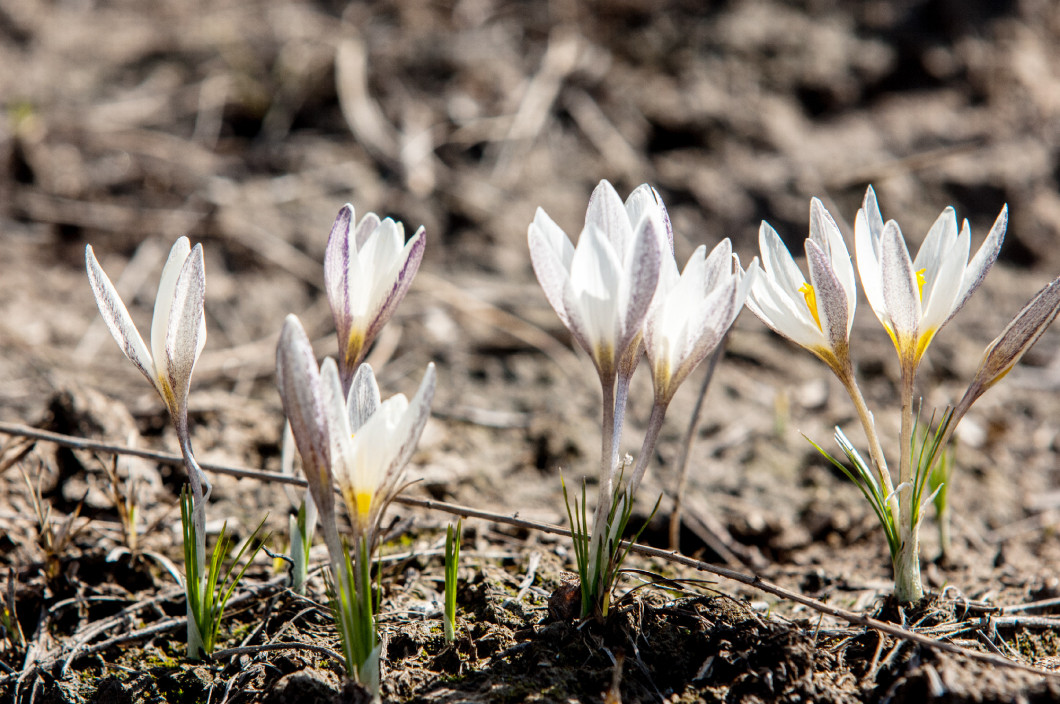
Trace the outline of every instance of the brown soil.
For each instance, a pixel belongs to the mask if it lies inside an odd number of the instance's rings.
[[[330,222],[344,201],[427,228],[427,258],[412,290],[371,354],[386,393],[411,392],[428,360],[440,368],[435,411],[414,461],[414,494],[553,523],[565,522],[558,475],[592,474],[599,454],[598,383],[536,286],[526,247],[526,228],[538,205],[574,233],[594,183],[607,177],[624,193],[644,181],[658,186],[674,218],[678,259],[727,235],[745,263],[756,253],[757,222],[765,218],[796,248],[805,234],[809,197],[820,196],[847,233],[867,182],[914,242],[948,203],[970,221],[976,247],[1005,202],[1013,216],[999,264],[960,316],[940,334],[920,375],[925,408],[941,408],[961,394],[985,345],[1036,290],[1060,271],[1060,6],[1048,1],[939,0],[521,3],[461,2],[97,1],[0,1],[0,419],[115,443],[175,452],[176,441],[159,399],[113,344],[97,314],[83,270],[86,243],[116,281],[142,331],[149,326],[155,283],[168,246],[183,233],[206,249],[208,342],[192,383],[193,441],[201,460],[276,471],[282,422],[273,374],[275,341],[284,315],[298,313],[323,357],[335,348],[320,268]],[[823,366],[744,314],[738,322],[710,392],[693,452],[681,551],[722,561],[703,540],[708,525],[730,535],[739,568],[833,604],[901,619],[925,634],[1050,670],[1060,662],[1060,640],[1047,622],[1005,619],[990,609],[1057,597],[1059,329],[1048,333],[1003,384],[987,394],[963,423],[952,490],[954,551],[939,565],[933,524],[924,528],[925,583],[936,595],[927,611],[887,611],[890,573],[883,536],[858,490],[823,461],[802,436],[828,444],[834,424],[855,428],[851,405]],[[458,640],[446,647],[437,616],[446,515],[396,506],[384,573],[385,699],[396,701],[1008,702],[1057,700],[1058,681],[947,655],[854,626],[731,582],[688,583],[688,593],[639,588],[601,625],[549,617],[548,597],[571,577],[568,541],[486,521],[466,521]],[[105,640],[183,615],[182,595],[151,552],[180,563],[178,493],[185,475],[167,465],[123,457],[118,472],[139,478],[143,556],[128,556],[103,466],[111,457],[39,443],[20,461],[0,463],[0,557],[29,647],[0,638],[0,702],[324,702],[357,700],[336,662],[318,649],[261,650],[188,664],[179,627],[99,650]],[[223,628],[221,648],[286,642],[338,648],[318,573],[305,600],[284,590],[270,560],[259,555]],[[853,335],[854,355],[885,438],[897,438],[896,365],[891,344],[862,300]],[[276,485],[219,476],[208,516],[245,537],[265,513],[276,536],[285,534],[289,503]],[[668,488],[701,371],[671,407],[638,515]],[[20,469],[37,478],[55,521],[80,511],[82,528],[54,557],[43,550]],[[643,370],[635,381],[625,444],[635,452],[649,411],[650,383]],[[632,566],[683,581],[710,576],[635,556]],[[669,499],[643,537],[665,547]]]

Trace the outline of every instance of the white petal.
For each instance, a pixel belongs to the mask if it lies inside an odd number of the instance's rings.
[[[345,204],[340,210],[333,224],[326,247],[324,263],[324,277],[326,290],[333,315],[338,322],[340,316],[349,318],[345,281],[349,266],[350,240],[350,228],[354,213],[353,205]]]
[[[820,200],[814,198],[811,202],[810,239],[817,243],[827,258],[829,265],[843,292],[846,308],[847,330],[848,334],[852,324],[856,306],[856,289],[853,264],[841,232],[831,215],[824,207]]]
[[[650,213],[641,222],[634,240],[632,265],[628,272],[628,279],[624,275],[619,282],[619,307],[618,314],[621,319],[621,339],[615,341],[619,352],[623,354],[640,331],[657,289],[661,259],[672,256],[669,252],[663,253],[661,246],[663,240],[661,236],[664,226],[658,213]]]
[[[724,238],[711,252],[706,258],[703,265],[703,279],[704,295],[719,286],[732,276],[733,266],[731,243],[728,238]],[[686,267],[686,271],[693,260],[691,257]]]
[[[607,180],[602,180],[591,194],[587,210],[584,230],[592,225],[596,226],[612,245],[621,257],[629,247],[634,235],[633,226],[637,223],[631,223],[628,213],[622,200],[611,184]]]
[[[883,322],[887,318],[886,308],[883,298],[882,281],[880,275],[879,246],[879,235],[875,233],[870,222],[872,215],[863,208],[858,211],[855,221],[855,247],[858,271],[863,290],[870,305],[879,320]],[[882,222],[878,233],[882,233]],[[875,215],[879,215],[877,208]]]
[[[381,401],[380,393],[373,370],[369,364],[365,363],[360,365],[352,381],[345,406],[348,410],[348,421],[351,433],[356,433],[379,408]]]
[[[156,297],[151,326],[151,345],[152,355],[156,365],[164,365],[165,355],[165,347],[171,309],[174,301],[174,290],[186,259],[190,253],[191,249],[188,238],[181,236],[173,245],[163,268]]]
[[[333,358],[327,357],[321,365],[320,376],[321,399],[327,427],[329,452],[333,477],[345,494],[351,482],[352,461],[352,445],[353,433],[346,410],[346,405],[337,364]]]
[[[828,346],[828,341],[809,315],[805,303],[793,299],[788,292],[781,289],[767,272],[755,277],[745,303],[765,324],[779,334],[804,347],[811,349]]]
[[[365,214],[358,223],[355,230],[352,235],[350,242],[355,251],[360,251],[364,246],[367,241],[375,232],[381,223],[379,216],[373,212],[370,212]]]
[[[922,334],[928,331],[937,331],[951,315],[958,300],[962,278],[968,258],[970,234],[966,226],[959,237],[953,237],[948,248],[941,251],[937,261],[925,260],[925,266],[918,268],[914,262],[914,269],[919,272],[923,269],[924,281],[921,299],[922,316],[920,325]],[[956,231],[955,219],[952,224],[954,235]]]
[[[403,418],[399,435],[401,442],[397,455],[397,463],[401,467],[407,464],[413,453],[428,419],[436,385],[436,376],[434,363],[430,363],[427,368],[418,390],[410,402]]]
[[[155,387],[159,386],[153,359],[112,282],[100,266],[90,244],[86,248],[86,267],[89,279],[99,310],[106,325],[124,353]]]
[[[664,225],[663,235],[666,242],[666,249],[672,256],[674,252],[672,225],[661,197],[655,189],[647,184],[642,184],[635,189],[625,201],[625,206],[630,222],[635,228],[649,211],[656,211]]]
[[[915,340],[921,316],[918,286],[912,264],[898,225],[892,220],[886,224],[881,239],[881,275],[884,301],[889,319],[896,335],[904,339],[909,338]]]
[[[869,185],[864,196],[862,208],[867,226],[874,240],[878,243],[883,231],[885,225],[873,187]]]
[[[570,324],[563,300],[564,290],[570,279],[570,269],[575,251],[566,235],[556,226],[542,209],[538,208],[534,220],[528,228],[528,242],[533,268],[547,299],[563,323],[569,328]]]
[[[836,349],[841,343],[846,341],[850,322],[847,316],[847,296],[826,255],[814,241],[808,239],[805,244],[818,316],[823,333],[828,337],[831,349]]]
[[[933,224],[923,242],[913,263],[913,267],[916,272],[922,269],[930,271],[936,270],[943,256],[950,253],[953,249],[958,237],[957,221],[953,207],[946,207]],[[925,281],[925,295],[928,290],[927,281]],[[966,255],[962,266],[968,260]]]
[[[326,414],[322,398],[320,373],[309,341],[297,317],[289,314],[285,321],[277,348],[277,376],[284,412],[290,423],[302,460],[311,493],[320,513],[325,519],[333,514],[334,499],[331,488],[330,443]]]
[[[1007,205],[1004,205],[987,237],[966,268],[961,280],[961,290],[957,298],[951,317],[961,309],[971,295],[979,286],[997,258],[1007,229],[1008,217]]]
[[[794,261],[789,251],[775,230],[763,220],[760,227],[759,242],[763,266],[768,277],[789,297],[800,295],[799,290],[806,282],[805,278]]]
[[[381,300],[376,303],[374,308],[370,311],[365,334],[365,353],[367,350],[367,344],[371,342],[382,328],[391,318],[398,305],[406,295],[421,264],[425,249],[426,237],[422,225],[398,254],[394,264],[383,283]]]
[[[173,288],[165,346],[166,369],[159,372],[166,374],[178,403],[185,403],[194,366],[204,346],[206,335],[204,310],[205,278],[202,246],[198,243],[185,260]]]
[[[407,399],[402,395],[398,394],[382,402],[376,413],[370,418],[352,440],[352,451],[353,461],[351,486],[355,494],[367,493],[375,495],[398,453],[400,440],[397,433],[402,417],[408,406]]]
[[[362,262],[362,266],[366,266],[373,275],[373,298],[379,295],[379,288],[386,288],[385,284],[387,280],[391,278],[400,261],[400,254],[405,245],[403,224],[386,217],[365,244],[359,251],[359,256]]]
[[[585,332],[591,347],[588,351],[593,355],[601,344],[616,347],[619,330],[619,288],[623,274],[618,256],[605,234],[593,225],[588,225],[581,235],[572,261],[570,281],[570,291],[574,297],[573,301],[563,301],[573,323],[572,307],[576,307],[585,326]]]

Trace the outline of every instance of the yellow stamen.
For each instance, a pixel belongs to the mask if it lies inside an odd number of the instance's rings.
[[[350,332],[347,342],[346,351],[346,363],[352,366],[359,363],[361,356],[364,351],[364,345],[365,339],[362,330],[355,329]]]
[[[812,285],[808,283],[805,283],[797,290],[804,295],[807,307],[818,327],[823,333],[823,329],[818,315],[815,291]]]
[[[170,410],[176,407],[176,398],[175,393],[171,386],[167,377],[165,374],[159,374],[158,377],[159,383],[161,387],[161,394],[165,403]]]
[[[372,493],[365,491],[358,491],[355,495],[356,507],[359,520],[365,520],[368,516],[373,496]]]
[[[923,300],[923,290],[925,283],[925,276],[926,268],[923,268],[915,272],[918,289],[919,296],[921,301]]]

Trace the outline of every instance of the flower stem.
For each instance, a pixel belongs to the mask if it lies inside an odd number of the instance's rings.
[[[620,447],[624,423],[624,418],[628,400],[628,395],[631,379],[631,375],[620,373],[617,380],[617,390],[614,402],[613,429],[611,440],[611,470],[612,476],[619,464]]]
[[[195,611],[203,606],[198,602],[206,597],[208,573],[206,567],[206,553],[205,506],[211,487],[203,471],[195,459],[191,444],[186,410],[172,415],[192,493],[191,534],[194,541],[192,559],[194,564],[185,564],[187,615],[187,655],[189,659],[195,660],[199,659],[201,650],[212,651],[212,646],[208,643],[209,634],[201,633],[196,620]],[[187,545],[184,553],[187,557]],[[193,580],[199,583],[192,585]],[[198,593],[198,598],[192,597]]]
[[[667,403],[656,402],[652,409],[641,450],[633,473],[627,485],[627,495],[632,499],[653,455],[654,449],[663,424],[668,405]]]
[[[617,454],[617,443],[615,437],[615,375],[601,375],[602,397],[602,440],[598,498],[594,514],[592,532],[588,555],[589,562],[588,571],[591,590],[594,594],[600,579],[597,568],[600,562],[598,557],[607,533],[607,522],[614,493],[613,484],[613,477]]]
[[[912,481],[912,470],[913,432],[914,428],[913,415],[914,372],[908,369],[903,369],[901,377],[901,422],[899,484]]]
[[[869,447],[870,457],[876,470],[879,483],[888,495],[893,492],[893,484],[890,474],[875,426],[872,414],[868,407],[857,383],[852,368],[848,363],[842,373],[836,373],[854,404],[865,433]]]
[[[919,540],[917,526],[910,528],[904,524],[901,529],[901,547],[893,562],[895,585],[895,596],[899,603],[904,604],[916,603],[922,599],[924,595],[921,578],[919,554]]]
[[[908,487],[905,493],[909,498],[907,509],[899,515],[899,534],[901,538],[901,545],[893,563],[895,582],[895,596],[899,603],[913,603],[923,598],[919,558],[919,497],[921,492],[913,486],[912,463],[914,423],[913,414],[913,401],[915,370],[903,364],[901,379],[901,423],[899,485]]]
[[[705,375],[700,388],[699,393],[691,414],[681,447],[681,453],[675,467],[677,469],[678,479],[673,492],[673,506],[670,518],[669,531],[670,548],[678,551],[683,508],[683,495],[687,485],[688,469],[688,460],[695,437],[704,400],[713,377],[718,362],[725,349],[729,333],[727,331],[709,358]]]

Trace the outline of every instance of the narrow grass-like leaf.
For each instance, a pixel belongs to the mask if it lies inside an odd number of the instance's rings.
[[[456,608],[457,581],[462,535],[462,520],[458,520],[455,530],[451,523],[447,527],[445,554],[445,596],[443,624],[446,641],[451,643],[455,638]]]

